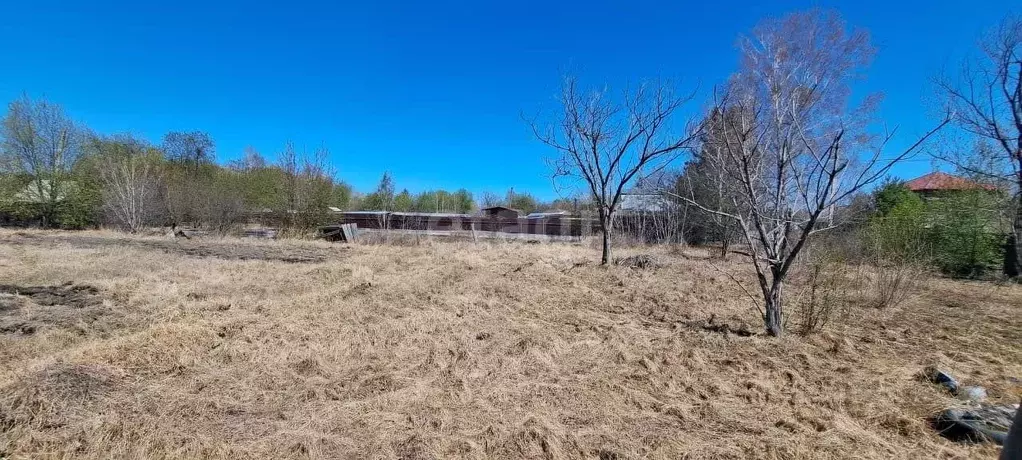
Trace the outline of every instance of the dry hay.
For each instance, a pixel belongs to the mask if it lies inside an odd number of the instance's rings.
[[[615,259],[613,264],[620,266],[639,269],[649,269],[658,268],[663,265],[658,257],[648,254],[638,254],[636,255]]]
[[[85,329],[81,335],[37,334],[0,344],[0,452],[10,457],[141,458],[994,458],[997,448],[982,444],[956,444],[937,436],[925,421],[953,400],[915,375],[928,364],[938,364],[955,372],[965,383],[985,385],[995,401],[1018,402],[1022,372],[1022,287],[930,279],[916,296],[890,309],[852,308],[820,335],[774,339],[758,334],[756,311],[724,271],[753,284],[752,274],[732,262],[712,269],[705,261],[655,254],[666,263],[655,271],[595,265],[598,253],[582,245],[426,242],[416,247],[354,246],[342,257],[297,266],[278,261],[201,259],[139,245],[58,248],[0,245],[0,277],[22,285],[52,285],[66,278],[97,286],[126,319],[123,330]],[[63,383],[78,379],[88,382],[82,392],[67,392]],[[123,241],[123,236],[88,233],[81,235]],[[295,244],[329,253],[330,247]]]
[[[209,257],[230,260],[267,260],[294,263],[322,262],[332,255],[337,255],[339,251],[316,247],[275,244],[269,241],[209,238],[199,239],[189,239],[150,237],[146,238],[107,234],[103,235],[45,232],[36,234],[27,232],[16,232],[5,236],[0,243],[15,245],[42,245],[63,244],[79,248],[111,248],[136,247],[161,251],[171,254],[183,254],[189,256],[203,258]]]
[[[10,384],[0,390],[0,425],[6,425],[6,429],[29,427],[39,429],[59,427],[88,416],[94,415],[93,410],[120,384],[122,373],[107,366],[96,364],[75,364],[55,363],[20,377]]]

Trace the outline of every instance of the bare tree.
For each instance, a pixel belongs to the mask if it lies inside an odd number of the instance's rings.
[[[331,203],[335,171],[329,161],[329,150],[324,146],[320,146],[310,155],[304,155],[302,159],[302,168],[300,172],[300,184],[298,200],[300,215],[300,226],[303,231],[307,231],[323,223],[327,219],[328,209]]]
[[[304,151],[299,153],[290,140],[278,157],[277,166],[282,173],[280,192],[281,205],[286,215],[285,225],[288,231],[300,234],[321,223],[325,218],[332,197],[334,172],[329,163],[329,152],[324,145],[314,151],[311,155]]]
[[[103,187],[103,206],[112,218],[122,227],[133,233],[140,230],[158,214],[158,204],[161,187],[161,153],[144,142],[128,137],[121,137],[110,139],[94,139],[98,152],[98,174]]]
[[[215,156],[215,143],[211,136],[207,133],[199,131],[191,132],[169,132],[164,137],[162,147],[168,159],[192,166],[196,171],[201,165],[214,162]]]
[[[0,156],[0,166],[18,173],[24,173],[32,179],[29,196],[23,198],[39,205],[43,227],[55,224],[59,205],[71,196],[73,185],[71,179],[72,169],[80,154],[81,130],[66,114],[61,106],[42,99],[33,101],[26,94],[17,100],[11,103],[0,127]]]
[[[219,201],[211,190],[223,184],[215,184],[223,179],[213,162],[215,158],[215,142],[208,134],[200,131],[192,132],[169,132],[164,136],[161,147],[170,163],[166,169],[164,178],[165,186],[163,191],[165,206],[169,215],[174,223],[202,224],[200,214],[204,216],[216,215],[218,220],[222,220],[220,214],[211,212],[211,203]]]
[[[564,82],[559,100],[563,111],[556,125],[545,130],[532,121],[531,128],[538,139],[558,152],[557,158],[553,161],[554,177],[583,181],[595,203],[603,235],[602,265],[610,263],[612,224],[625,188],[640,174],[650,174],[660,171],[685,151],[698,134],[688,126],[676,126],[675,114],[692,96],[677,96],[670,83],[659,81],[646,82],[631,92],[625,92],[621,100],[616,102],[607,89],[591,91],[579,90],[576,78],[568,77]]]
[[[1022,180],[1022,16],[1007,17],[996,32],[982,44],[982,57],[964,65],[958,79],[944,78],[939,84],[955,114],[954,121],[964,131],[992,143],[999,152],[999,161],[979,167],[969,155],[959,155],[952,153],[938,153],[938,157],[948,161],[965,170],[987,176],[999,181],[1006,179],[1012,183],[1016,195],[1012,231],[1016,257],[1014,271],[1016,275],[1022,268]]]
[[[783,331],[783,294],[785,283],[795,261],[811,236],[835,226],[820,217],[861,189],[881,179],[895,164],[915,151],[922,142],[948,122],[944,121],[904,151],[889,158],[882,157],[883,146],[892,138],[893,132],[877,137],[867,133],[872,97],[856,110],[849,110],[850,83],[874,54],[865,31],[849,31],[836,13],[814,10],[765,21],[756,27],[752,36],[742,40],[742,69],[715,99],[715,110],[727,116],[709,117],[713,131],[720,133],[720,149],[713,149],[710,161],[741,189],[726,209],[688,197],[681,197],[703,210],[734,220],[748,246],[765,306],[760,310],[767,333],[779,337]]]
[[[730,179],[722,168],[721,151],[724,147],[724,133],[717,131],[725,124],[716,119],[726,115],[714,110],[704,122],[699,147],[685,166],[683,173],[677,176],[673,184],[664,184],[669,188],[665,191],[668,196],[684,196],[699,202],[706,207],[731,213],[738,212],[734,207],[735,197],[740,196],[741,190],[737,183]],[[696,241],[710,240],[720,242],[720,258],[725,259],[730,249],[730,245],[738,236],[737,226],[733,220],[718,213],[709,213],[696,208],[689,224],[692,238]],[[686,211],[690,204],[682,201]]]
[[[490,207],[500,206],[504,204],[504,199],[495,193],[491,192],[485,192],[482,196],[480,204],[483,208]]]
[[[283,174],[280,190],[281,194],[279,198],[281,201],[282,210],[285,214],[285,226],[289,229],[293,229],[296,225],[296,216],[298,209],[300,162],[297,152],[292,141],[287,141],[283,150],[278,155],[277,166]]]

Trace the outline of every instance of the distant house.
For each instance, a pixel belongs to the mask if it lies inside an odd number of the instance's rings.
[[[555,210],[553,211],[535,212],[531,213],[526,216],[527,219],[554,219],[558,218],[567,217],[571,215],[568,211],[560,210]]]
[[[983,184],[964,178],[941,172],[934,172],[909,181],[904,184],[910,190],[926,198],[933,197],[943,193],[961,191],[983,190],[992,192],[998,190],[994,186]]]
[[[518,219],[520,215],[520,211],[518,210],[502,206],[490,206],[492,207],[481,208],[480,214],[489,218],[512,219]]]
[[[625,193],[621,195],[618,207],[618,212],[625,215],[630,214],[660,213],[670,210],[671,204],[662,194],[644,193]]]
[[[28,203],[39,204],[49,202],[51,199],[56,202],[61,202],[65,200],[67,196],[67,191],[76,187],[75,183],[71,181],[66,181],[61,184],[63,188],[59,189],[54,197],[52,194],[50,179],[41,179],[38,183],[34,180],[13,196],[13,201],[17,203]],[[42,190],[40,194],[40,185]]]

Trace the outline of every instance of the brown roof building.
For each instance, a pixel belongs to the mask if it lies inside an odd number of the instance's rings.
[[[960,177],[941,172],[934,172],[904,183],[909,190],[922,194],[950,191],[979,190],[995,191],[996,187],[989,185],[976,182]]]
[[[490,218],[513,219],[517,219],[521,212],[518,210],[502,206],[492,206],[480,209],[480,214]]]

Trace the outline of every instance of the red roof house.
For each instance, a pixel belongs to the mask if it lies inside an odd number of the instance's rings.
[[[960,177],[941,172],[934,172],[909,181],[904,185],[913,192],[922,193],[949,191],[976,190],[982,190],[995,191],[996,187],[989,185],[976,182]]]

